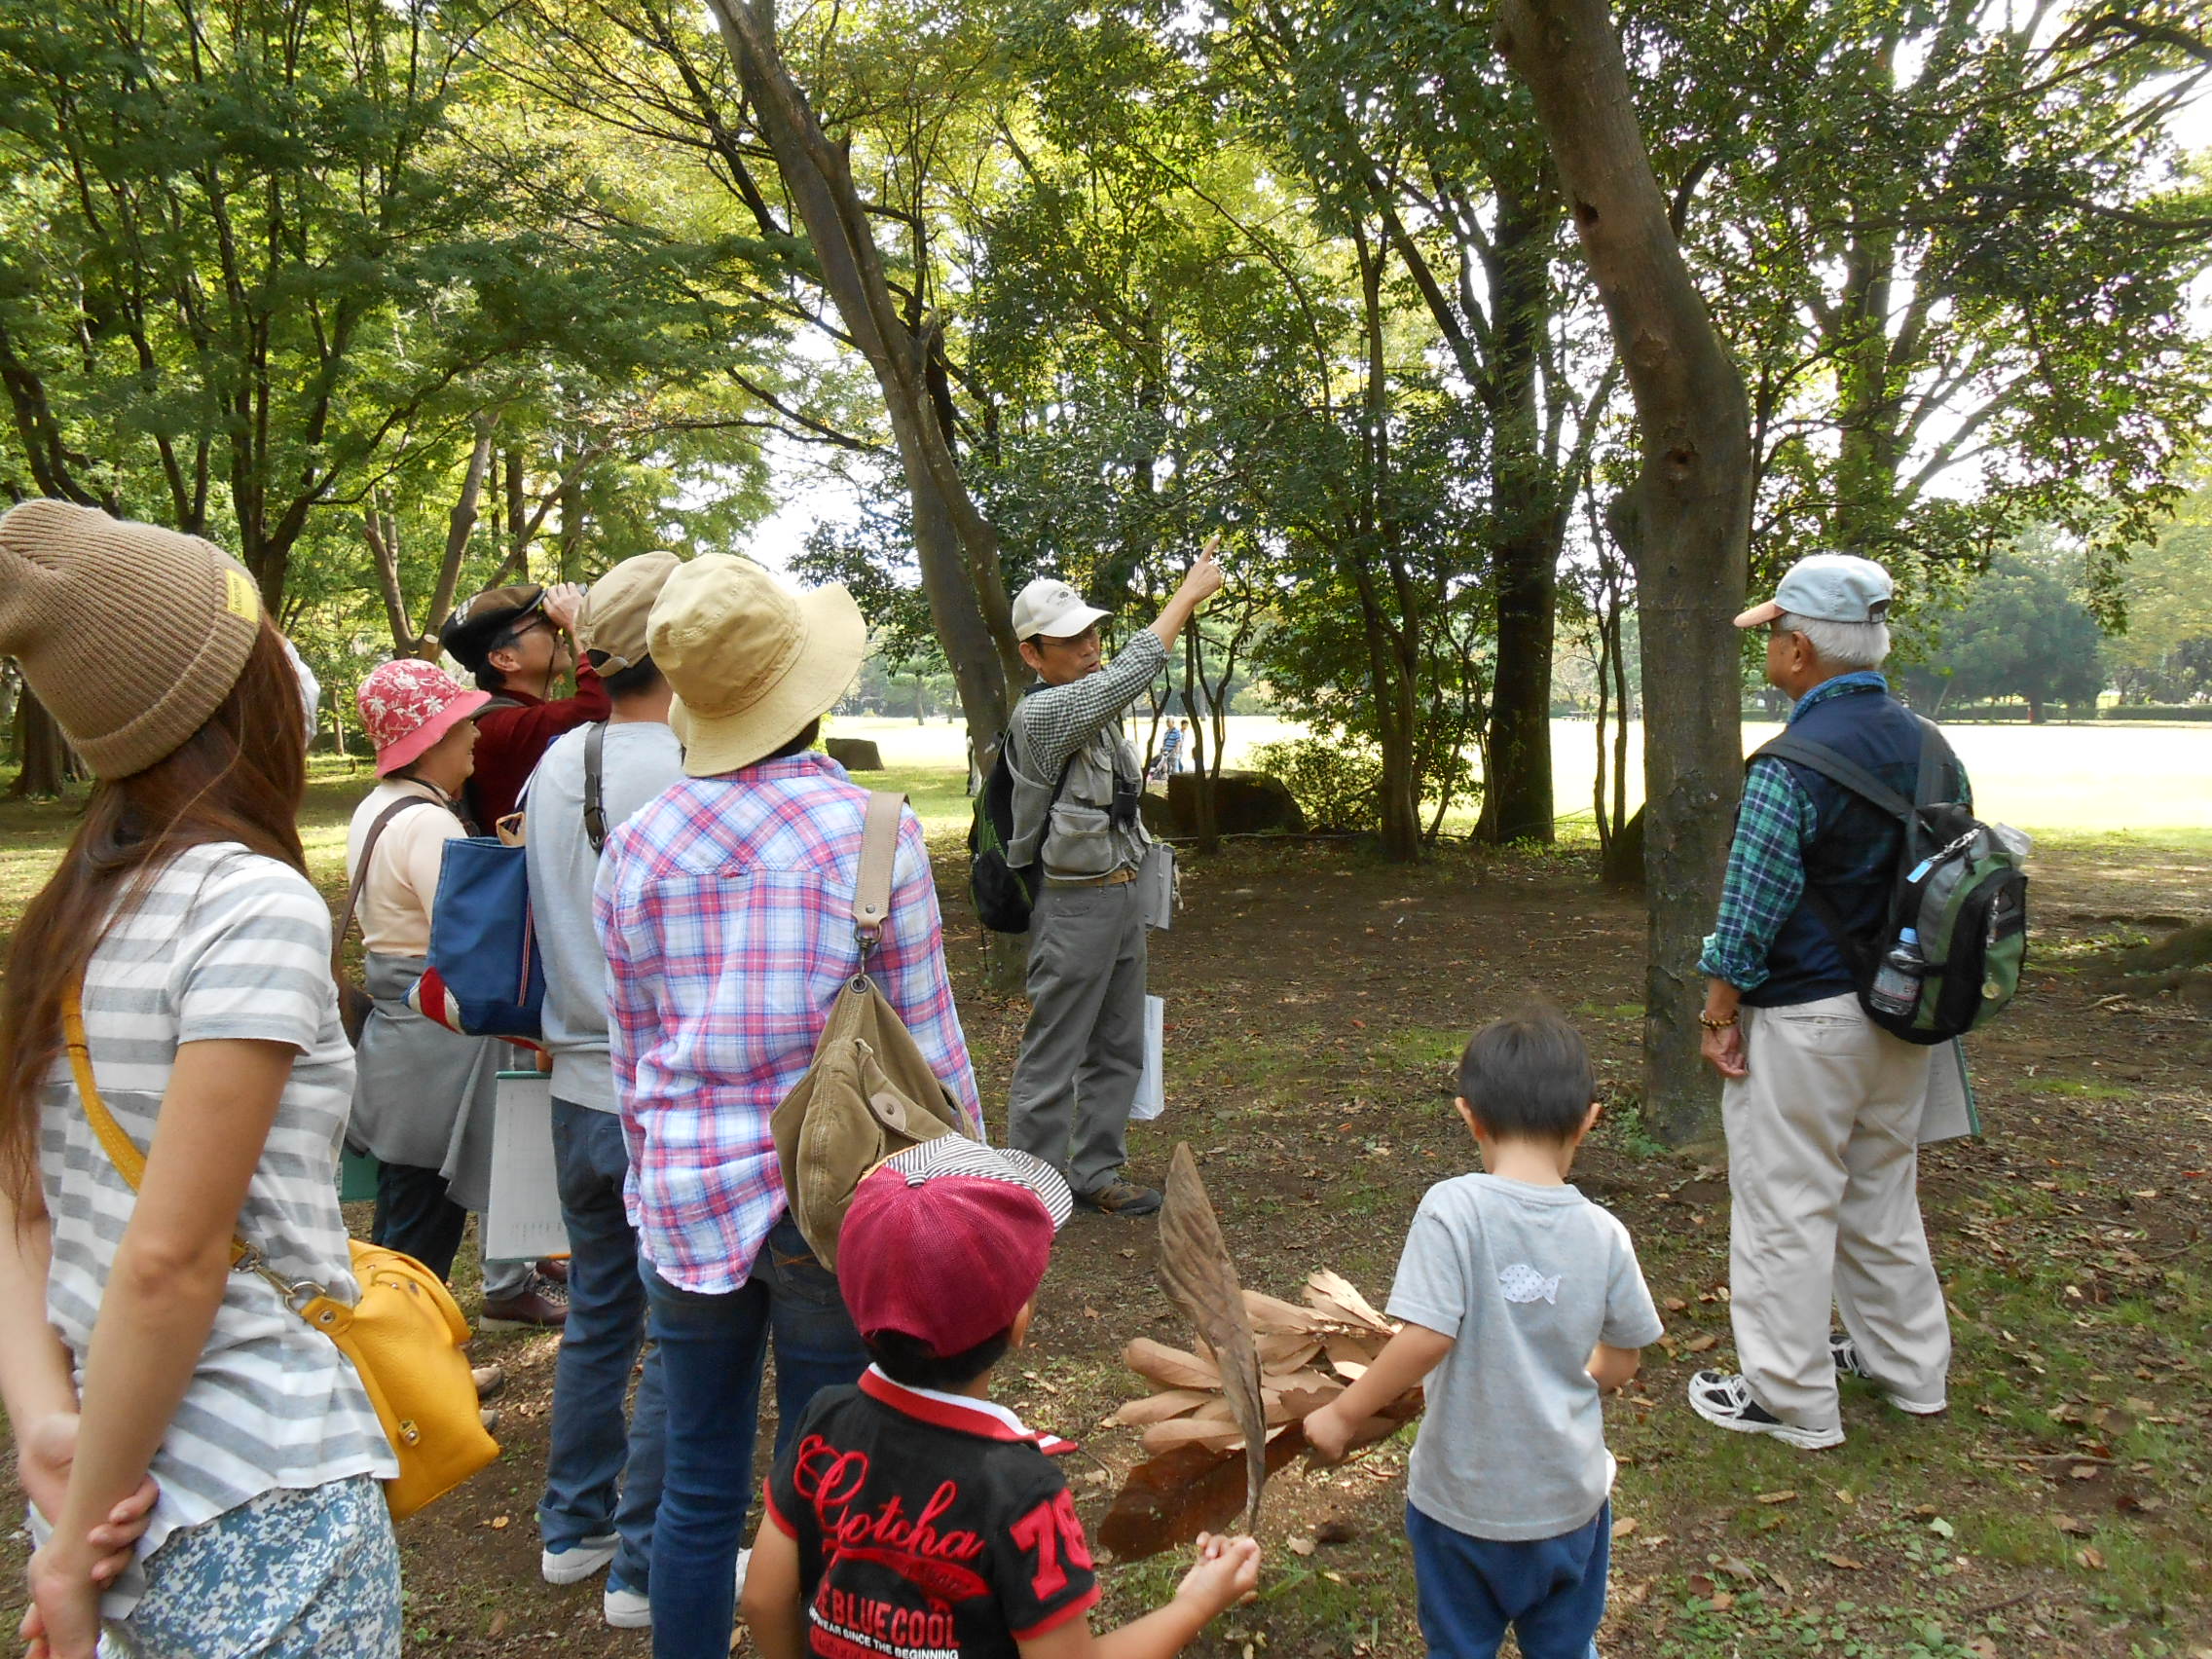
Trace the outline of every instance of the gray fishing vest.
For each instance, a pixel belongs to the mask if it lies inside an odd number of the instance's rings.
[[[1014,832],[1007,860],[1016,869],[1039,860],[1048,879],[1089,879],[1139,866],[1151,839],[1140,820],[1123,830],[1110,822],[1116,771],[1141,788],[1140,760],[1114,720],[1085,741],[1068,763],[1066,782],[1053,801],[1054,777],[1037,778],[1028,772],[1017,713],[1012,757]]]

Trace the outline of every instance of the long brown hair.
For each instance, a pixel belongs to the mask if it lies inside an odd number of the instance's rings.
[[[222,704],[183,745],[159,762],[128,777],[96,784],[77,831],[54,875],[27,906],[9,945],[7,977],[0,983],[0,1179],[22,1210],[37,1183],[38,1090],[61,1047],[61,1013],[66,991],[83,972],[115,915],[129,909],[174,855],[194,846],[233,841],[307,874],[297,822],[306,788],[306,732],[299,683],[277,632],[266,617],[243,670]]]

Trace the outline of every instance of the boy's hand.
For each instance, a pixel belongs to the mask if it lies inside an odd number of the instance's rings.
[[[1332,1402],[1316,1409],[1303,1419],[1303,1431],[1317,1459],[1324,1463],[1334,1463],[1342,1460],[1346,1454],[1352,1425],[1344,1419]]]
[[[1197,1562],[1178,1586],[1177,1596],[1200,1603],[1208,1608],[1208,1618],[1237,1604],[1257,1589],[1260,1553],[1256,1540],[1248,1536],[1225,1537],[1201,1532],[1197,1542]]]

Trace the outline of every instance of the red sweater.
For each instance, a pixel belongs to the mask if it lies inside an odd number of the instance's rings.
[[[562,734],[580,725],[608,719],[611,704],[603,682],[587,663],[576,668],[576,690],[573,696],[549,702],[510,688],[496,694],[521,706],[496,708],[479,717],[473,774],[465,790],[478,832],[490,835],[498,820],[514,811],[520,792],[547,748]]]

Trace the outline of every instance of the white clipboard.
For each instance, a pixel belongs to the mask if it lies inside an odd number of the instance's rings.
[[[1920,1145],[1960,1138],[1979,1138],[1982,1131],[1962,1043],[1956,1039],[1937,1047],[1932,1051],[1928,1086],[1917,1139]]]
[[[1163,1062],[1164,1004],[1162,997],[1147,995],[1145,1002],[1144,1064],[1130,1117],[1131,1122],[1147,1122],[1159,1118],[1164,1111]]]
[[[550,1126],[551,1075],[533,1070],[499,1072],[497,1081],[493,1150],[488,1202],[480,1221],[480,1247],[485,1261],[532,1260],[568,1254],[570,1247],[562,1214]]]

